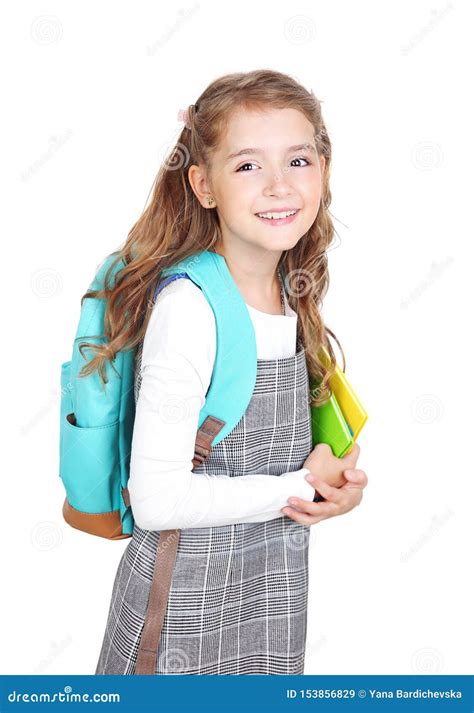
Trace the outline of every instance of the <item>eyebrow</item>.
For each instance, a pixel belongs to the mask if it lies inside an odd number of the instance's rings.
[[[225,160],[227,162],[239,156],[246,154],[263,154],[264,152],[262,149],[250,147],[239,150],[228,155]],[[295,151],[309,151],[316,155],[316,148],[312,144],[308,143],[302,143],[304,144],[299,144],[288,147],[287,152],[289,153]]]

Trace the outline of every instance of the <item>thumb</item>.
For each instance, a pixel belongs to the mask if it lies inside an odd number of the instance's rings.
[[[354,469],[350,468],[342,472],[347,481],[352,483],[355,487],[365,488],[368,482],[367,476],[364,470],[358,469]]]
[[[355,442],[350,450],[344,457],[344,459],[351,470],[353,468],[357,462],[360,452],[360,448],[359,443]]]
[[[345,478],[350,481],[356,483],[361,481],[362,479],[360,473],[355,469],[346,469],[343,473]]]

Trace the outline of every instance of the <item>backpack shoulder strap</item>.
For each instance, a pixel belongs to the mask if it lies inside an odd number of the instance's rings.
[[[200,464],[206,460],[210,453],[213,441],[221,431],[225,425],[226,421],[205,413],[203,419],[201,410],[199,421],[199,426],[196,436],[194,457],[192,462],[194,467]],[[174,272],[166,277],[160,282],[155,291],[154,301],[160,292],[169,284],[178,278],[191,279],[185,271],[180,272]]]
[[[228,268],[224,257],[210,251],[203,251],[195,255],[190,256],[163,270],[162,275],[168,280],[186,277],[191,280],[201,288],[213,311],[216,324],[216,356],[211,381],[199,419],[199,426],[203,425],[207,417],[216,414],[226,423],[213,439],[212,447],[230,433],[240,420],[250,401],[256,381],[257,365],[256,339],[253,324],[244,301]],[[164,280],[159,286],[158,290],[165,286]]]

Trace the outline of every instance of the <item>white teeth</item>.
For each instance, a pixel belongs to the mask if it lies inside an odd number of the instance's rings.
[[[296,213],[296,210],[292,210],[294,211],[290,211],[278,213],[273,212],[269,213],[264,213],[256,214],[260,217],[268,218],[273,219],[280,219],[285,218]]]

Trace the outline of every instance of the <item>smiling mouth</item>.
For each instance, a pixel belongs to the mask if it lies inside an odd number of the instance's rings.
[[[294,209],[286,211],[271,211],[260,213],[255,214],[257,218],[268,224],[281,225],[289,223],[293,221],[298,213],[299,213],[300,209]]]
[[[261,212],[254,214],[260,217],[266,217],[270,219],[280,219],[288,217],[297,213],[300,209],[287,209],[289,210],[277,211],[269,211]]]

